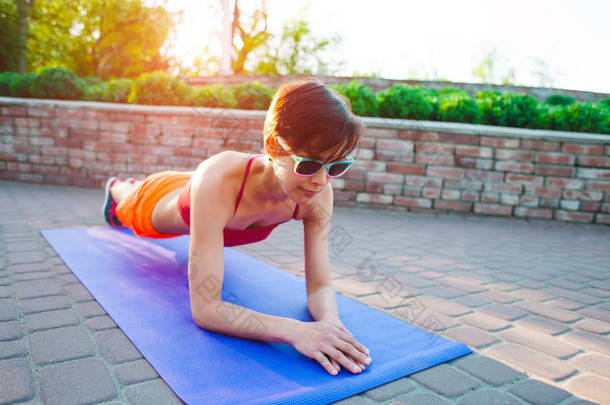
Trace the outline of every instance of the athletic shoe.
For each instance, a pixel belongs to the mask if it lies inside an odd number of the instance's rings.
[[[122,224],[118,218],[116,214],[116,209],[117,203],[114,201],[110,192],[110,189],[114,182],[121,179],[117,177],[112,177],[107,180],[105,187],[105,196],[106,196],[104,204],[102,208],[102,213],[106,222],[113,227],[122,227]]]

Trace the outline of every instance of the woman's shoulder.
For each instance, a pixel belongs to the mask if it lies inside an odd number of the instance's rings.
[[[192,186],[208,190],[213,189],[226,192],[231,192],[239,189],[243,177],[246,164],[251,154],[234,151],[223,151],[209,157],[200,163],[195,172],[192,178]]]

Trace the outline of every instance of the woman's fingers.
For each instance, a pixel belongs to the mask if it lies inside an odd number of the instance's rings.
[[[360,362],[366,365],[370,364],[371,360],[369,356],[368,357],[369,351],[365,346],[361,344],[350,334],[345,334],[340,337],[343,339],[343,343],[341,343],[341,350],[351,355],[355,359]]]
[[[345,368],[353,373],[358,373],[362,371],[362,369],[359,364],[352,359],[348,357],[341,351],[334,348],[330,348],[327,354],[332,358],[334,358],[337,362],[345,367]]]
[[[326,369],[330,374],[334,375],[338,374],[340,368],[338,364],[335,360],[331,358],[332,362],[331,362],[325,354],[319,351],[314,355],[314,359],[318,361],[320,365]]]

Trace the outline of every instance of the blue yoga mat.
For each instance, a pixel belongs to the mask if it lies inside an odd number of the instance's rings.
[[[188,236],[157,240],[137,237],[128,228],[91,227],[47,230],[41,232],[66,264],[82,282],[177,395],[188,404],[327,404],[342,399],[471,352],[467,346],[435,335],[339,294],[337,304],[342,321],[358,340],[370,350],[374,362],[358,375],[342,369],[336,377],[329,374],[315,361],[308,359],[288,344],[263,342],[214,333],[197,327],[191,317],[187,282]],[[304,280],[229,248],[224,248],[225,268],[222,299],[268,314],[312,321],[306,306],[306,290]]]

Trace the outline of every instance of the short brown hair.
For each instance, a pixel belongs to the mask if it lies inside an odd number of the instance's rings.
[[[365,125],[351,111],[350,103],[348,99],[330,89],[323,83],[317,79],[301,79],[285,83],[278,90],[274,96],[266,115],[263,132],[265,145],[270,137],[279,137],[287,143],[292,153],[307,151],[312,157],[320,160],[320,153],[334,149],[332,155],[327,157],[326,162],[335,161],[343,158],[355,148]],[[273,152],[277,154],[283,154],[275,141]]]

